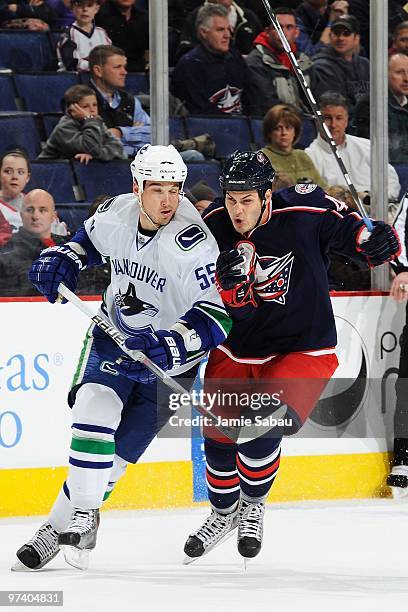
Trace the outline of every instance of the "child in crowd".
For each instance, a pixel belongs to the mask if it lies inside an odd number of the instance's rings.
[[[31,168],[29,158],[25,150],[18,148],[7,150],[0,158],[0,211],[10,226],[13,233],[17,232],[22,225],[21,211],[22,211],[24,199],[24,189],[29,182],[31,177]],[[62,222],[56,217],[52,224],[51,228],[53,233],[64,237],[67,233],[66,223]]]
[[[93,159],[107,161],[117,158],[121,159],[126,158],[120,140],[111,134],[103,121],[98,115],[97,99],[94,91],[86,85],[76,85],[69,88],[64,94],[63,103],[65,113],[52,132],[39,156],[39,159],[70,159],[74,158],[86,164]]]
[[[11,226],[12,230],[15,231],[22,225],[20,213],[22,207],[24,196],[23,191],[30,179],[30,162],[26,153],[22,150],[16,148],[5,152],[0,158],[0,211]]]
[[[99,45],[112,45],[111,41],[104,29],[95,26],[94,18],[100,7],[100,0],[71,0],[71,9],[75,16],[75,21],[62,35],[57,45],[58,65],[60,70],[89,71],[88,58],[89,54],[93,48]]]

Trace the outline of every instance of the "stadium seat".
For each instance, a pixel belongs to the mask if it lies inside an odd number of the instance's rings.
[[[0,113],[0,154],[14,146],[21,146],[26,150],[30,158],[33,159],[41,152],[41,145],[39,132],[37,128],[36,117],[35,113],[19,112],[14,113]]]
[[[148,94],[150,90],[149,80],[149,76],[143,72],[137,73],[131,73],[129,72],[126,77],[126,82],[125,87],[126,91],[136,95],[141,93]]]
[[[219,195],[221,195],[221,191],[219,182],[220,168],[220,163],[212,159],[211,161],[199,162],[192,162],[187,164],[188,170],[186,182],[186,189],[190,189],[197,183],[203,180]]]
[[[254,143],[257,148],[262,148],[265,143],[263,135],[263,120],[261,119],[250,118],[250,124],[254,139]]]
[[[190,137],[205,133],[210,133],[216,144],[216,158],[225,158],[229,156],[237,149],[248,150],[251,148],[251,135],[249,127],[249,122],[247,117],[216,117],[194,116],[189,116],[185,118],[188,137]]]
[[[169,125],[170,139],[179,139],[183,140],[187,138],[186,133],[184,119],[183,117],[169,117]]]
[[[16,93],[11,75],[6,73],[6,70],[5,73],[0,73],[0,111],[14,111],[18,110],[16,103]]]
[[[401,189],[399,197],[401,198],[407,190],[408,188],[408,165],[393,164],[394,167],[398,175],[400,184],[401,185]]]
[[[0,31],[0,57],[2,66],[17,71],[33,71],[52,70],[56,69],[56,63],[55,54],[50,36],[48,32],[39,32],[20,30],[22,31],[5,29]]]
[[[69,160],[63,161],[34,161],[31,165],[31,179],[25,191],[36,188],[43,189],[51,193],[56,203],[71,202],[76,199],[74,194],[75,190],[73,187],[74,183],[74,179],[71,166]]]
[[[61,112],[61,100],[65,91],[70,87],[79,83],[79,78],[77,73],[73,72],[59,72],[57,73],[45,73],[15,74],[15,80],[17,89],[20,96],[24,101],[26,110],[40,113]]]
[[[66,223],[69,232],[73,233],[81,226],[88,215],[88,210],[91,204],[87,202],[80,203],[76,202],[68,202],[70,203],[58,204],[56,207],[59,218]]]
[[[296,148],[303,149],[307,148],[316,137],[317,135],[315,124],[313,119],[304,118],[303,128],[300,136],[299,140],[296,145]]]
[[[45,138],[49,139],[48,138],[55,127],[63,115],[62,113],[41,113],[41,118],[43,126]]]
[[[132,180],[129,162],[118,160],[109,162],[100,162],[94,161],[86,165],[74,161],[74,169],[78,184],[83,188],[84,200],[91,201],[97,196],[101,194],[107,194],[113,196],[123,193],[128,193],[132,191]]]

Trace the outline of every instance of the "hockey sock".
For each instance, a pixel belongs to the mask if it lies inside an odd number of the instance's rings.
[[[69,491],[65,481],[56,499],[49,515],[49,522],[55,530],[59,533],[63,531],[68,527],[72,513],[72,504],[71,506]]]
[[[205,437],[206,471],[206,476],[208,495],[211,504],[217,512],[226,514],[232,512],[236,509],[240,495],[240,487],[236,463],[236,445],[219,443]]]
[[[119,423],[122,407],[122,402],[117,394],[109,388],[95,383],[86,383],[77,392],[72,410],[73,421],[72,430],[72,439],[69,460],[69,471],[67,482],[72,506],[81,509],[93,509],[100,508],[111,476],[115,451],[115,445],[114,434]]]
[[[238,449],[236,461],[241,489],[244,497],[248,499],[261,499],[266,497],[273,483],[278,471],[280,460],[280,447],[281,439],[258,438],[249,442],[238,445]]]

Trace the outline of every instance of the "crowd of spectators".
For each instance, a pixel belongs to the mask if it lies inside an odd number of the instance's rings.
[[[304,151],[299,144],[305,119],[310,121],[310,108],[277,32],[271,25],[261,0],[169,0],[170,107],[180,116],[201,115],[220,118],[238,115],[262,119],[263,140],[252,144],[264,151],[277,171],[275,190],[301,182],[313,182],[327,190],[334,189],[346,200],[350,195],[324,135],[319,133]],[[131,158],[151,137],[149,97],[132,94],[126,88],[127,72],[149,72],[149,1],[144,0],[0,0],[0,28],[55,31],[56,71],[78,71],[84,84],[69,87],[63,96],[61,118],[48,137],[39,156],[41,160],[74,159],[82,163]],[[272,0],[270,4],[310,87],[357,190],[368,202],[370,193],[369,0]],[[30,158],[17,146],[0,158],[0,260],[18,252],[31,236],[31,248],[38,249],[46,241],[66,240],[67,229],[56,216],[52,195],[37,189],[24,196],[24,190],[30,179]],[[391,164],[408,164],[408,4],[399,0],[389,0],[389,155]],[[172,141],[187,162],[203,161],[218,155],[210,128],[207,133],[183,140],[179,138]],[[197,187],[197,196],[190,192],[192,201],[201,212],[216,194],[204,180]],[[398,201],[401,188],[395,168],[389,166],[389,201]],[[41,214],[50,224],[45,233],[32,230],[42,224],[32,219]]]

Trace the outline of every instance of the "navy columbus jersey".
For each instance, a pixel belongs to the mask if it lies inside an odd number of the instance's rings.
[[[266,222],[244,236],[235,231],[221,199],[215,200],[202,217],[215,237],[221,252],[233,248],[239,241],[247,239],[255,245],[257,255],[256,272],[256,289],[261,301],[250,317],[234,323],[227,339],[220,348],[234,359],[252,363],[262,363],[275,355],[293,352],[309,352],[316,355],[333,352],[337,341],[334,317],[329,294],[327,272],[328,260],[327,253],[330,248],[349,257],[367,262],[356,250],[356,241],[359,231],[364,225],[360,215],[332,197],[315,185],[299,184],[273,194],[272,209]]]

